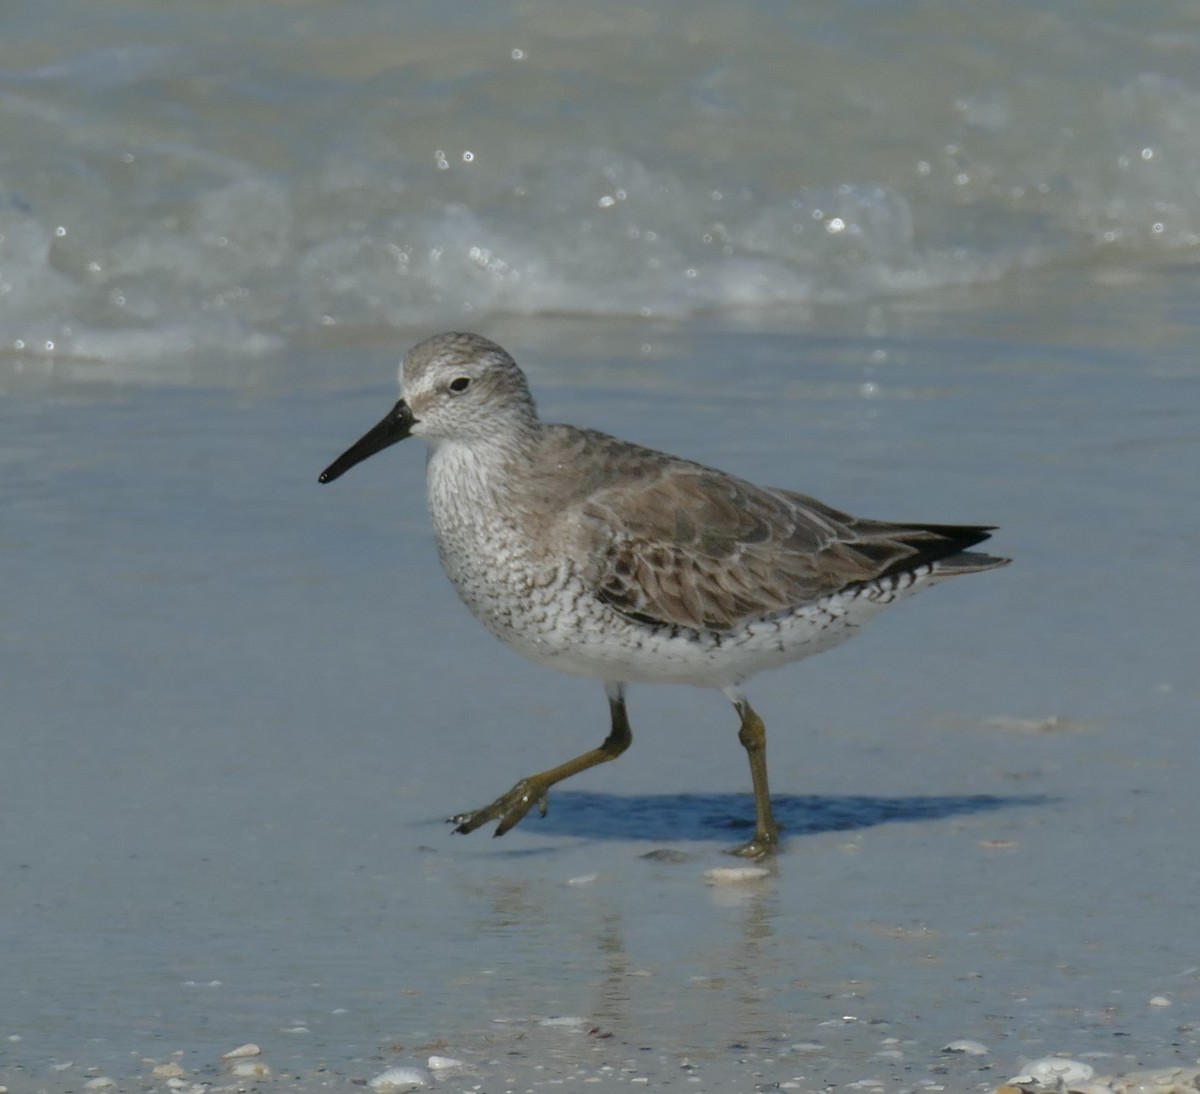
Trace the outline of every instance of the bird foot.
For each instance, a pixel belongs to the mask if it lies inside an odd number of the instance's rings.
[[[484,808],[455,815],[448,820],[455,825],[454,832],[460,834],[468,834],[493,820],[500,821],[492,836],[500,837],[521,821],[536,803],[541,816],[546,816],[548,809],[547,786],[534,777],[521,780],[509,791]]]
[[[753,860],[762,859],[776,852],[779,844],[779,835],[777,829],[772,831],[763,831],[757,832],[754,838],[748,842],[730,850],[728,853],[736,856]]]

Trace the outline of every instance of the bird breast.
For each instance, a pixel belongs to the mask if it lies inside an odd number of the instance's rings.
[[[550,633],[557,625],[550,617],[565,585],[572,581],[572,569],[563,557],[540,551],[530,542],[528,523],[518,527],[517,500],[503,478],[503,462],[493,456],[483,456],[462,445],[442,445],[431,452],[427,475],[429,504],[442,565],[466,606],[494,633],[511,643],[524,633],[535,645],[543,632]]]

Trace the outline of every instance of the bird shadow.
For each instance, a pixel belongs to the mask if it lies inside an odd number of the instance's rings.
[[[566,790],[551,795],[550,810],[545,818],[530,817],[542,834],[597,839],[663,841],[670,840],[718,841],[730,839],[730,833],[754,829],[754,802],[751,795],[730,793],[621,795],[584,791]],[[1055,800],[1048,795],[971,795],[881,797],[870,795],[773,795],[774,815],[786,837],[864,829],[890,823],[933,820],[1012,808],[1043,805]]]

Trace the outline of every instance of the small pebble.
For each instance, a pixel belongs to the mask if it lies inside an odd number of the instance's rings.
[[[152,1076],[159,1078],[178,1078],[186,1074],[185,1069],[177,1063],[173,1062],[156,1066],[152,1069]]]
[[[551,1027],[577,1029],[581,1028],[586,1024],[583,1018],[575,1016],[553,1016],[540,1020],[539,1025],[545,1027]]]
[[[433,1078],[427,1070],[414,1067],[392,1067],[371,1079],[368,1085],[379,1094],[395,1094],[429,1085]]]
[[[1168,1007],[1172,1005],[1172,1002],[1167,996],[1157,995],[1149,999],[1149,1005],[1157,1007]]]
[[[74,1065],[73,1061],[66,1061],[64,1062],[57,1062],[50,1065],[51,1071],[59,1072],[67,1070],[73,1067]]]
[[[738,884],[761,879],[770,876],[771,871],[765,867],[757,866],[745,866],[743,867],[719,867],[705,871],[704,878],[711,884]]]
[[[105,1076],[100,1076],[84,1082],[84,1089],[91,1090],[102,1090],[117,1086],[115,1079]]]
[[[594,883],[598,878],[598,874],[592,873],[571,878],[567,880],[566,884],[574,886],[584,885]]]
[[[647,852],[639,856],[643,860],[673,864],[677,864],[690,861],[693,856],[685,852],[676,849],[664,848]]]
[[[987,1055],[989,1050],[981,1042],[964,1039],[960,1039],[949,1043],[942,1048],[941,1052],[949,1054],[962,1054],[972,1056],[980,1056]]]
[[[257,1056],[261,1054],[261,1049],[257,1044],[251,1043],[247,1043],[229,1051],[221,1056],[221,1060],[229,1060],[241,1058]]]

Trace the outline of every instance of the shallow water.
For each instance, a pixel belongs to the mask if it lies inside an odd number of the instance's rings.
[[[768,33],[791,17],[758,5],[736,27],[704,5],[677,42],[670,7],[621,22],[559,24],[539,5],[501,6],[463,38],[449,4],[408,26],[389,5],[254,5],[201,20],[175,5],[111,3],[102,28],[83,4],[50,45],[38,5],[14,6],[0,48],[1,175],[22,200],[5,207],[0,422],[4,501],[0,533],[0,1084],[60,1094],[104,1074],[126,1089],[163,1088],[146,1061],[178,1061],[193,1080],[218,1083],[220,1054],[250,1040],[289,1089],[341,1088],[439,1053],[471,1066],[443,1089],[530,1090],[589,1081],[727,1092],[771,1087],[992,1090],[1027,1059],[1062,1050],[1109,1072],[1194,1061],[1197,1048],[1196,653],[1200,374],[1195,247],[1131,228],[1117,252],[1087,233],[1078,194],[1104,187],[1105,141],[1060,144],[1062,183],[1033,237],[1051,256],[975,277],[1026,211],[897,182],[886,170],[953,139],[953,74],[973,71],[983,102],[1002,99],[1001,68],[1093,80],[1084,113],[1100,136],[1106,99],[1169,80],[1180,103],[1196,93],[1190,23],[1122,31],[1120,10],[1021,8],[1005,29],[963,13],[933,45],[956,63],[930,71],[937,110],[895,131],[919,58],[872,64],[867,86],[828,57],[881,57],[884,26],[846,17],[801,42]],[[787,842],[767,877],[718,886],[706,880],[753,812],[733,711],[719,694],[679,688],[631,688],[632,752],[566,786],[504,840],[450,835],[444,816],[486,802],[521,776],[596,744],[608,728],[601,688],[526,664],[471,621],[438,569],[424,508],[420,443],[390,449],[328,488],[315,475],[389,406],[403,347],[453,318],[503,342],[528,368],[545,416],[588,424],[883,518],[995,523],[1012,568],[939,587],[882,618],[844,648],[753,681]],[[549,290],[483,290],[459,268],[397,287],[369,259],[389,231],[354,227],[393,203],[435,247],[458,238],[437,165],[415,183],[370,128],[416,102],[432,148],[472,147],[481,131],[583,148],[604,144],[699,188],[700,111],[746,142],[711,170],[764,188],[745,213],[792,200],[746,107],[774,87],[753,51],[770,47],[780,65],[816,56],[828,99],[789,105],[823,152],[797,185],[895,186],[906,203],[961,220],[958,272],[892,294],[872,255],[767,253],[784,286],[806,278],[832,291],[788,294],[785,309],[687,294],[680,278],[628,278],[626,242],[580,266],[565,219],[513,216],[473,190],[451,198],[547,264]],[[987,147],[1007,176],[1051,153],[1024,137],[1068,108],[1052,97],[1043,114],[1008,129],[997,106]],[[556,41],[556,72],[577,94],[538,114],[539,83],[497,97],[500,66],[532,62]],[[321,179],[368,164],[363,211]],[[919,4],[889,27],[916,43],[945,8]],[[873,126],[839,128],[829,108],[859,89]],[[1187,114],[1148,108],[1137,115],[1155,149]],[[160,165],[134,183],[109,178],[126,147]],[[1073,18],[1077,49],[1058,73],[1044,59]],[[277,200],[289,230],[245,237]],[[245,246],[236,263],[214,258],[209,231]],[[903,267],[934,254],[926,217]],[[898,230],[891,196],[874,208],[882,238]],[[955,1038],[982,1040],[988,1056],[943,1055]],[[551,185],[559,201],[580,189],[579,163]],[[694,194],[662,200],[695,230]],[[1107,210],[1141,208],[1119,187],[1105,191]],[[110,278],[107,264],[134,253],[146,265]],[[458,49],[476,68],[438,82]],[[695,48],[715,59],[680,84]],[[311,296],[305,265],[338,303]],[[1197,199],[1174,177],[1181,217]],[[383,195],[396,176],[420,198]],[[694,280],[726,275],[715,256]],[[662,84],[644,80],[659,47]]]

